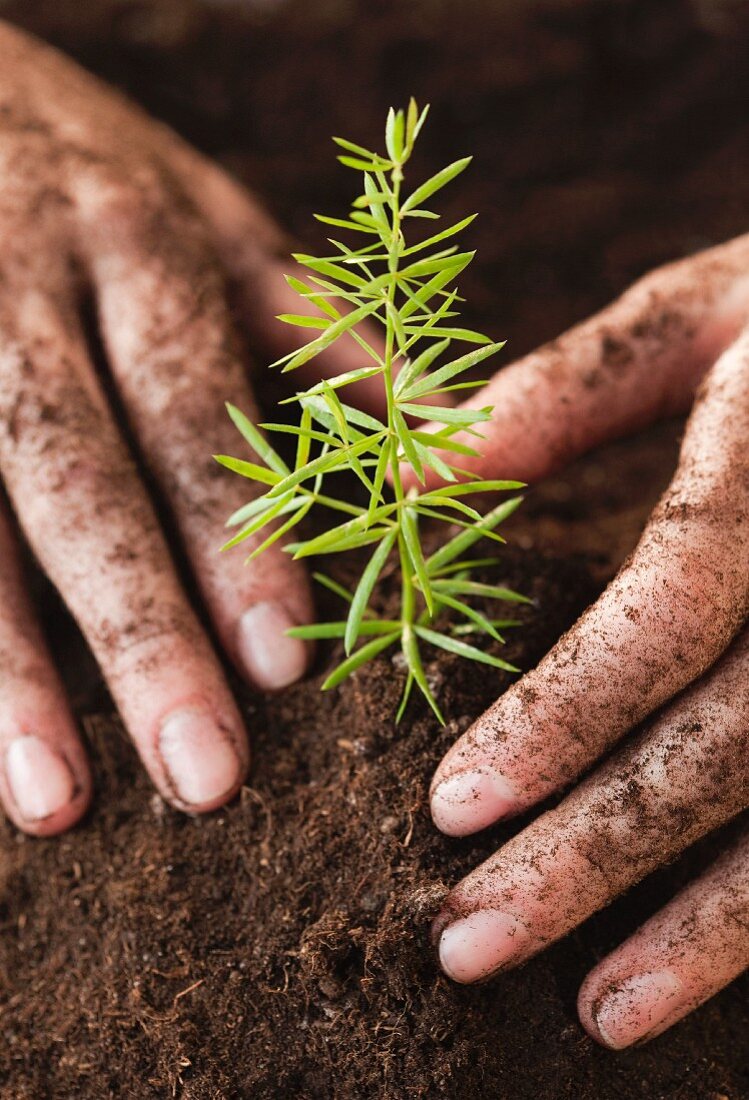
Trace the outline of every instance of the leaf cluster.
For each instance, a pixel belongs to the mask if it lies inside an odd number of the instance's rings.
[[[480,634],[501,643],[501,630],[516,620],[488,618],[470,602],[478,597],[516,603],[526,599],[508,588],[472,581],[471,570],[494,559],[470,559],[471,548],[482,538],[503,542],[496,529],[516,508],[522,498],[514,494],[483,515],[470,503],[470,494],[519,490],[519,481],[479,479],[460,464],[476,454],[481,425],[491,419],[491,407],[457,408],[449,404],[454,393],[483,385],[466,375],[503,347],[481,333],[459,326],[457,279],[474,257],[474,251],[461,251],[455,238],[474,221],[474,214],[409,244],[408,228],[440,219],[430,201],[469,165],[471,157],[456,160],[404,196],[404,171],[428,113],[411,100],[408,109],[388,112],[384,155],[338,137],[339,162],[361,174],[362,185],[347,218],[316,215],[319,221],[337,232],[328,239],[332,251],[326,256],[294,255],[304,273],[285,277],[302,302],[299,313],[281,315],[280,320],[314,336],[272,365],[286,373],[295,371],[346,335],[358,347],[363,365],[300,390],[289,400],[299,405],[298,423],[253,423],[237,408],[228,406],[230,416],[254,454],[253,461],[218,454],[217,462],[263,488],[227,521],[236,529],[225,549],[257,537],[250,560],[296,529],[314,505],[330,510],[332,522],[322,534],[285,543],[284,550],[297,558],[318,557],[368,547],[372,552],[353,592],[319,575],[345,602],[348,611],[342,621],[295,628],[294,635],[304,639],[343,638],[345,657],[322,687],[334,688],[362,664],[394,644],[400,645],[409,673],[399,717],[415,684],[443,720],[424,670],[420,647],[426,643],[497,668],[518,671],[506,662],[463,638]],[[399,618],[382,619],[372,610],[371,600],[381,574],[394,553],[399,559],[402,595]],[[373,377],[381,380],[387,413],[381,420],[347,401],[347,387]],[[434,554],[426,555],[419,532],[424,519],[458,528]],[[353,474],[364,488],[366,504],[355,504],[335,490],[336,475]],[[274,434],[295,437],[295,458],[289,465],[268,440]],[[420,487],[404,493],[401,476],[402,465],[411,466]],[[445,484],[427,490],[426,471],[431,469]],[[350,245],[338,239],[339,229],[356,236]],[[455,343],[469,346],[457,356],[453,350]],[[453,626],[439,627],[450,612]],[[427,432],[423,420],[434,421]]]

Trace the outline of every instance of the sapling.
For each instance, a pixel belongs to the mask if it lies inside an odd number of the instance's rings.
[[[252,560],[298,525],[315,505],[327,509],[334,522],[322,533],[283,547],[296,558],[318,557],[371,546],[372,552],[353,592],[318,573],[316,577],[349,605],[346,620],[296,627],[290,633],[301,639],[343,638],[345,657],[323,683],[323,690],[335,687],[361,665],[392,646],[401,646],[408,677],[397,717],[398,721],[416,684],[440,721],[444,721],[424,670],[420,647],[430,645],[503,670],[518,671],[511,664],[463,639],[477,633],[502,642],[500,630],[516,620],[489,618],[469,602],[474,596],[518,603],[525,598],[506,587],[474,581],[470,571],[496,558],[471,559],[471,549],[481,538],[504,542],[495,529],[516,509],[522,497],[510,496],[483,515],[465,499],[469,494],[515,491],[523,486],[517,481],[482,479],[459,467],[461,458],[478,454],[465,440],[466,434],[481,438],[479,426],[490,419],[491,407],[468,410],[448,406],[449,394],[484,383],[465,379],[466,372],[504,347],[482,334],[456,325],[458,292],[454,282],[475,254],[459,250],[454,238],[473,221],[475,214],[410,244],[405,230],[440,217],[424,205],[469,165],[470,156],[455,161],[404,195],[404,173],[427,115],[412,99],[406,111],[388,111],[385,156],[338,137],[340,163],[363,174],[363,189],[347,218],[315,215],[321,223],[359,236],[356,248],[329,237],[334,253],[322,258],[298,253],[293,258],[310,273],[304,279],[288,274],[287,282],[317,313],[283,314],[278,320],[319,334],[272,365],[291,373],[348,333],[358,345],[365,364],[296,393],[289,401],[299,405],[298,423],[264,423],[256,427],[239,409],[228,405],[229,414],[259,461],[216,455],[218,463],[267,488],[230,517],[228,524],[240,528],[223,549],[268,531],[249,556]],[[398,615],[383,619],[369,606],[379,578],[391,555],[398,555],[401,595]],[[372,377],[381,381],[387,415],[380,419],[345,402],[346,387]],[[424,550],[420,526],[425,519],[455,525],[460,529],[430,555]],[[332,477],[345,473],[353,475],[364,488],[364,503],[358,504],[329,488]],[[438,488],[403,491],[402,464],[410,466],[422,487],[427,466],[447,484]],[[295,436],[296,456],[290,466],[268,442],[268,432]],[[376,343],[370,335],[372,322],[383,326],[384,340]],[[426,418],[437,423],[428,434],[418,424]],[[471,346],[454,358],[455,343]]]

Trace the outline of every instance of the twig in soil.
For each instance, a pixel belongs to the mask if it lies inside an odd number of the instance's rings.
[[[192,992],[204,983],[205,979],[203,978],[198,980],[185,989],[176,994],[173,1000],[173,1007],[183,997]]]

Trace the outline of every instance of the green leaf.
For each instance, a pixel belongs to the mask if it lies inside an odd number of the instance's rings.
[[[306,640],[338,639],[345,637],[347,623],[343,621],[336,621],[289,628],[285,631],[286,635]],[[400,632],[401,626],[400,622],[393,620],[364,620],[359,624],[359,636],[374,636],[392,633],[395,631]]]
[[[457,160],[438,172],[415,190],[402,205],[402,211],[407,212],[418,207],[420,203],[442,188],[464,170],[471,161],[471,156]]]
[[[400,353],[404,348],[406,344],[406,336],[398,309],[389,299],[387,302],[387,317],[395,337],[395,346]]]
[[[411,246],[401,254],[405,256],[411,255],[415,253],[438,243],[460,232],[473,222],[478,215],[472,214],[437,234]]]
[[[352,593],[337,582],[323,574],[315,571],[312,575],[316,581],[349,603],[352,601],[353,597]]]
[[[438,596],[439,602],[444,604],[463,615],[471,621],[471,629],[476,630],[477,626],[483,632],[488,634],[500,643],[505,642],[490,620],[469,605],[442,592]],[[454,631],[454,627],[450,627]]]
[[[478,363],[493,355],[504,347],[506,342],[504,341],[487,345],[471,351],[441,367],[424,379],[414,382],[402,396],[408,400],[412,400],[471,368]]]
[[[346,466],[350,457],[355,457],[371,449],[377,449],[378,436],[368,436],[354,443],[324,454],[313,460],[300,469],[295,470],[277,483],[269,492],[269,496],[278,496],[318,473],[327,473],[337,468]]]
[[[300,424],[300,433],[298,437],[297,450],[295,461],[295,469],[301,469],[306,465],[309,459],[312,439],[310,434],[312,430],[311,425],[312,416],[311,411],[307,408],[302,408]]]
[[[422,126],[425,122],[429,112],[429,104],[420,112],[415,99],[411,96],[408,102],[408,110],[406,113],[406,155],[410,156],[411,150],[414,149],[414,143],[418,137]]]
[[[399,396],[424,372],[429,368],[436,358],[444,352],[450,344],[449,340],[442,340],[436,342],[425,350],[411,362],[405,365],[396,378],[394,386],[394,395]]]
[[[398,725],[402,719],[410,697],[414,682],[413,674],[409,671],[404,689],[395,718],[395,724]]]
[[[423,667],[413,626],[405,623],[403,630],[402,639],[402,649],[411,675],[423,694],[440,723],[444,725],[445,721],[427,681]]]
[[[481,522],[483,517],[477,510],[454,498],[436,491],[416,498],[417,505],[427,504],[431,508],[451,508],[466,516],[475,522]]]
[[[485,345],[491,343],[490,338],[484,334],[479,333],[469,329],[441,327],[428,325],[420,326],[412,326],[406,325],[405,330],[408,334],[426,337],[446,337],[452,340],[458,340],[466,342]]]
[[[427,219],[437,219],[441,216],[434,212],[424,209],[415,209],[402,212],[403,216],[416,217]]]
[[[314,305],[335,321],[340,317],[340,313],[333,304],[327,301],[325,295],[315,291],[301,280],[294,276],[286,274],[284,278],[287,284],[298,294]]]
[[[438,572],[429,574],[433,577],[443,577],[458,572],[468,572],[474,569],[498,564],[499,560],[497,557],[485,557],[487,558],[458,561],[446,566]]]
[[[505,501],[498,505],[484,516],[482,522],[469,529],[460,532],[429,557],[427,564],[430,574],[433,574],[458,557],[467,549],[506,519],[516,510],[523,498],[515,497]]]
[[[461,264],[465,266],[475,257],[475,251],[460,253],[450,250],[443,254],[418,261],[399,271],[399,277],[403,279],[415,279],[423,276],[448,270]]]
[[[422,593],[430,613],[434,613],[434,604],[429,575],[418,535],[418,521],[415,511],[407,506],[400,511],[404,540]]]
[[[367,533],[367,514],[363,513],[357,517],[324,532],[303,544],[303,552],[296,553],[295,557],[306,557],[315,554],[329,552],[340,540],[348,541],[350,536],[358,536],[361,532]],[[372,517],[374,522],[380,522],[384,520],[399,507],[395,501],[379,506],[374,512]],[[391,528],[385,527],[383,532],[388,533]]]
[[[322,318],[309,315],[289,314],[279,314],[275,318],[284,323],[299,327],[311,328],[323,330],[329,327],[331,323],[330,318]]]
[[[389,203],[392,197],[390,193],[385,191],[377,191],[375,187],[370,194],[365,194],[357,197],[352,204],[355,211],[361,210],[362,208],[369,207],[372,202],[380,204]],[[354,216],[354,212],[352,212],[352,219]],[[370,213],[369,218],[373,217]]]
[[[250,462],[223,455],[214,455],[213,457],[219,464],[243,477],[269,485],[274,486],[280,482],[280,475],[274,471]]]
[[[425,481],[424,470],[417,446],[412,438],[408,427],[404,418],[396,406],[393,410],[393,424],[399,441],[408,462],[411,466],[418,480],[422,485]]]
[[[337,158],[340,163],[348,167],[366,172],[373,172],[379,169],[388,169],[393,166],[389,162],[372,159],[366,161],[360,158],[346,155],[339,155]]]
[[[307,499],[293,514],[248,555],[245,563],[249,563],[266,551],[271,546],[281,539],[284,535],[304,518],[314,503],[313,499]]]
[[[285,496],[276,501],[268,499],[267,495],[262,498],[266,503],[267,507],[261,514],[252,518],[230,539],[221,547],[222,551],[229,550],[253,535],[268,524],[275,518],[299,507],[301,503],[300,499],[292,493]]]
[[[379,191],[375,182],[369,174],[365,174],[364,179],[365,193],[367,197],[369,210],[384,240],[391,234],[391,227],[383,205],[383,201],[389,201],[389,195]]]
[[[269,422],[265,422],[261,425],[265,430],[279,433],[283,433],[297,436],[308,435],[310,439],[332,446],[338,446],[340,441],[337,437],[311,428],[303,430],[299,425]]]
[[[457,639],[440,633],[422,626],[415,626],[414,630],[418,636],[429,643],[462,657],[492,666],[505,671],[516,673],[520,671],[518,668],[496,657]]]
[[[341,406],[344,411],[348,425],[356,425],[375,432],[386,432],[385,425],[374,417],[341,401]],[[299,398],[301,404],[305,406],[309,405],[313,415],[321,423],[328,428],[335,426],[335,421],[321,396],[314,396],[310,398],[304,397]]]
[[[284,363],[283,371],[287,372],[295,369],[312,359],[350,329],[375,311],[379,307],[379,302],[370,302],[342,316],[334,322],[316,339],[306,345],[298,351],[285,356],[270,365],[275,366]]]
[[[436,294],[442,292],[444,287],[461,273],[470,264],[470,259],[455,264],[436,274],[428,282],[424,284],[411,296],[411,300],[403,304],[400,311],[403,319],[405,320],[420,308],[425,308],[429,300]]]
[[[451,482],[456,480],[456,476],[451,468],[440,456],[418,441],[418,435],[424,434],[413,432],[412,436],[417,453],[424,464],[428,466],[446,481]]]
[[[469,427],[477,423],[486,422],[491,420],[492,406],[487,406],[482,409],[458,408],[424,405],[403,401],[399,401],[398,405],[402,412],[420,419],[426,420],[433,418],[436,423],[443,423],[465,427]]]
[[[268,499],[266,495],[264,494],[242,506],[233,513],[226,522],[225,527],[232,527],[244,523],[259,513],[274,505],[274,501]]]
[[[375,657],[391,645],[400,635],[400,627],[398,630],[374,639],[363,646],[339,665],[327,678],[322,685],[322,690],[328,690],[337,686],[362,665]]]
[[[475,449],[452,439],[447,434],[438,432],[426,432],[418,430],[414,430],[413,435],[418,442],[426,447],[431,448],[435,446],[439,450],[444,450],[454,452],[463,455],[478,457],[480,453]]]
[[[474,480],[449,486],[441,487],[433,492],[441,496],[460,496],[488,492],[510,491],[525,487],[524,483],[515,481],[495,480]],[[419,499],[426,500],[432,495],[432,491],[425,494]]]
[[[367,526],[370,526],[377,509],[384,500],[382,492],[394,444],[391,440],[390,445],[386,442],[383,446],[378,459],[373,482],[373,492],[371,493],[367,513]]]
[[[271,469],[282,475],[288,474],[288,467],[263,435],[252,423],[247,416],[231,403],[226,403],[226,407],[232,421],[246,440],[256,453],[266,464]]]
[[[354,383],[383,373],[383,367],[374,367],[360,368],[344,372],[324,380],[305,391],[296,395],[297,400],[303,397],[308,397],[323,393],[330,390],[335,390]]]
[[[471,623],[464,623],[460,624],[455,624],[450,627],[452,634],[457,636],[476,633],[479,628]],[[488,620],[493,628],[497,628],[504,629],[523,625],[521,620],[501,619]],[[500,641],[504,642],[506,640],[500,636]]]
[[[367,158],[372,161],[380,159],[378,154],[348,140],[340,137],[334,136],[331,140],[342,148],[350,152]]]
[[[510,602],[529,604],[534,603],[531,599],[506,587],[487,584],[469,580],[464,580],[456,578],[448,579],[432,579],[432,584],[436,592],[454,594],[478,596]]]
[[[402,111],[396,111],[391,107],[388,113],[386,125],[386,147],[391,161],[396,163],[400,162],[404,152],[403,145],[405,119]]]
[[[376,549],[363,572],[355,592],[347,621],[344,644],[346,653],[350,654],[359,634],[363,618],[368,606],[369,600],[375,584],[397,537],[397,530],[393,528]]]
[[[369,262],[380,258],[376,253],[377,249],[382,247],[380,241],[374,241],[356,250],[352,249],[344,243],[333,238],[328,238],[329,242],[335,246],[344,258],[343,263],[361,263],[364,267]],[[341,256],[337,255],[323,258],[331,262],[340,262]]]
[[[346,284],[360,289],[366,285],[366,280],[339,263],[305,254],[296,253],[292,257],[301,265],[330,278],[337,279]]]
[[[391,529],[391,525],[371,527],[361,532],[338,540],[334,545],[330,545],[325,548],[325,554],[341,553],[362,548],[380,541]],[[291,544],[284,548],[288,552],[293,554],[294,559],[312,556],[306,550],[307,542]]]
[[[369,234],[376,234],[377,230],[365,224],[360,223],[359,219],[355,220],[348,220],[317,214],[313,216],[321,223],[358,232]]]
[[[484,388],[488,383],[490,379],[480,379],[482,380],[465,381],[447,386],[444,386],[428,390],[422,395],[422,399],[427,397],[431,397],[448,394],[457,391]]]
[[[381,231],[376,221],[368,211],[358,210],[352,210],[350,217],[352,221],[360,225],[381,236]]]

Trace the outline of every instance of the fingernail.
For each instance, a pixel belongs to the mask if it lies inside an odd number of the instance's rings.
[[[42,820],[53,815],[71,802],[75,792],[75,779],[66,761],[42,739],[34,735],[26,735],[13,740],[6,751],[5,766],[7,780],[18,811],[25,821],[30,822]]]
[[[172,714],[163,722],[159,736],[159,751],[177,794],[184,803],[195,806],[215,802],[236,786],[241,774],[241,763],[235,749],[210,712],[200,709],[185,709]]]
[[[518,798],[510,783],[499,773],[489,768],[484,768],[458,774],[443,781],[434,790],[431,797],[431,812],[434,823],[444,833],[451,836],[463,836],[486,827],[518,807]]]
[[[439,945],[440,964],[447,975],[458,983],[470,983],[487,976],[515,957],[526,946],[530,938],[528,931],[522,923],[510,915],[494,910],[479,910],[450,924],[441,934]]]
[[[647,1036],[683,1005],[685,992],[681,981],[669,969],[633,976],[619,983],[616,989],[603,996],[598,1002],[593,1014],[597,1028],[605,1045],[614,1050],[622,1049]]]
[[[293,683],[303,675],[307,661],[307,651],[303,640],[287,636],[286,631],[296,625],[282,605],[269,602],[261,602],[248,609],[240,618],[238,630],[238,643],[241,659],[249,676],[259,688],[269,690],[277,690]]]

